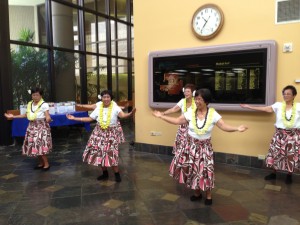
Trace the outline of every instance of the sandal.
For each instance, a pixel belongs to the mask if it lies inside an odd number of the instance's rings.
[[[204,204],[207,205],[212,205],[212,199],[205,199],[205,200]]]
[[[38,170],[43,168],[43,165],[37,165],[32,169],[37,170]]]
[[[200,196],[196,196],[194,195],[190,197],[190,201],[200,201],[202,198],[202,194],[198,195]]]

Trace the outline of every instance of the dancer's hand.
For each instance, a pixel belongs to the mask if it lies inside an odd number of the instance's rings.
[[[70,114],[66,114],[66,117],[70,120],[74,120],[75,117],[74,116]]]

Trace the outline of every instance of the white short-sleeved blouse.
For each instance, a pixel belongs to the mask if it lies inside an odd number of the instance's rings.
[[[118,114],[122,111],[120,107],[113,101],[110,102],[113,104],[111,115],[110,125],[108,126],[113,126],[117,125],[118,118]],[[90,115],[91,118],[98,121],[100,106],[100,105],[104,103],[100,102],[96,104],[96,108]],[[109,108],[107,107],[108,108],[103,108],[103,122],[105,122],[107,121],[107,117]]]
[[[189,127],[188,134],[194,138],[202,140],[210,138],[214,125],[222,118],[220,114],[216,111],[214,111],[212,122],[209,126],[206,133],[199,135],[195,130],[192,120],[192,113],[196,113],[191,110],[183,114],[189,123],[188,129]],[[198,119],[197,122],[198,127],[202,127],[204,123],[205,119],[201,120]]]
[[[42,103],[39,110],[38,110],[36,119],[44,119],[45,117],[45,112],[48,111],[49,111],[49,104],[45,102],[43,103]],[[33,116],[35,111],[39,108],[37,107],[39,106],[32,104],[32,108],[29,111],[30,116]],[[30,104],[32,103],[27,103]]]
[[[284,125],[282,115],[282,107],[283,103],[281,102],[276,102],[271,106],[274,112],[275,112],[276,118],[275,127],[283,129],[289,129]],[[300,128],[300,105],[299,103],[295,103],[296,105],[295,121],[293,127],[291,128]],[[288,110],[286,110],[286,118],[291,118],[292,110],[292,108]]]
[[[182,98],[177,104],[177,106],[179,106],[181,110],[182,115],[184,112],[185,114],[184,104],[185,98]],[[191,106],[187,108],[187,112],[188,111],[192,109],[192,104]]]

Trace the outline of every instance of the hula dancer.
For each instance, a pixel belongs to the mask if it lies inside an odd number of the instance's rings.
[[[182,115],[183,114],[189,110],[195,110],[196,107],[195,104],[193,96],[193,92],[195,91],[195,86],[192,84],[186,84],[183,89],[184,97],[186,98],[183,98],[173,107],[163,112],[163,115],[167,115],[173,113],[181,111]],[[173,154],[177,154],[178,150],[178,149],[182,149],[182,146],[185,146],[185,142],[187,137],[188,129],[188,125],[187,123],[185,124],[181,124],[178,129],[176,134],[175,141],[173,148]]]
[[[42,171],[46,171],[50,169],[50,166],[46,155],[49,154],[52,149],[52,140],[50,126],[51,118],[49,112],[49,105],[42,99],[43,91],[41,88],[36,87],[28,91],[31,95],[32,99],[28,104],[26,113],[21,115],[17,115],[9,114],[5,113],[5,117],[9,119],[20,118],[28,118],[29,122],[26,132],[22,148],[22,154],[31,157],[37,157],[39,162],[33,169],[41,169]]]
[[[211,92],[207,89],[201,89],[196,91],[194,99],[195,99],[196,109],[187,111],[182,115],[176,118],[167,116],[158,111],[154,111],[153,115],[169,123],[177,125],[188,123],[188,133],[185,147],[181,145],[177,155],[175,155],[171,163],[170,170],[170,174],[173,178],[186,185],[186,187],[194,190],[194,195],[189,198],[192,201],[202,200],[201,190],[206,192],[205,205],[212,205],[212,190],[214,187],[214,169],[213,150],[211,142],[211,134],[212,130],[215,125],[222,130],[228,132],[233,132],[237,131],[242,132],[248,128],[243,125],[237,126],[237,127],[226,124],[216,110],[207,106],[211,100]]]
[[[263,107],[256,106],[252,106],[245,104],[241,104],[241,107],[270,113],[275,113],[276,117],[275,128],[275,132],[272,138],[270,145],[269,151],[266,158],[266,166],[272,168],[273,172],[265,177],[265,180],[272,180],[276,179],[276,171],[279,170],[287,172],[287,175],[285,181],[286,184],[292,184],[292,173],[299,169],[300,137],[300,104],[295,102],[294,100],[297,94],[297,91],[295,87],[291,85],[285,86],[282,91],[284,102],[277,102],[272,105]]]
[[[85,122],[91,122],[96,119],[97,123],[87,143],[85,150],[83,154],[83,161],[91,165],[97,166],[101,166],[102,170],[102,174],[96,179],[101,180],[107,180],[109,176],[107,168],[111,166],[115,174],[115,182],[121,182],[121,178],[119,172],[118,163],[119,165],[119,151],[118,147],[120,143],[124,142],[124,138],[122,130],[120,132],[120,127],[118,124],[118,117],[122,118],[126,118],[133,115],[137,109],[133,109],[130,113],[124,113],[120,107],[112,100],[113,97],[111,91],[106,90],[101,92],[101,97],[102,101],[97,105],[95,110],[91,113],[89,117],[75,117],[72,115],[67,115],[67,119]]]

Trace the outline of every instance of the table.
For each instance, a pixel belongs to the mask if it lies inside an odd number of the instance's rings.
[[[66,114],[56,114],[54,115],[50,115],[53,121],[50,123],[50,127],[68,126],[71,125],[82,125],[85,127],[86,131],[90,131],[90,123],[87,123],[78,121],[70,120],[66,118]],[[12,137],[24,137],[26,132],[27,127],[30,121],[26,118],[16,118],[12,120]],[[88,112],[82,111],[78,112],[68,113],[73,115],[76,117],[89,117]]]

